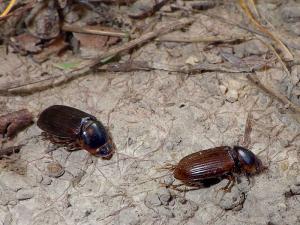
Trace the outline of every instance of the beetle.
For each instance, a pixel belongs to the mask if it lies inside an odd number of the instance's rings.
[[[226,191],[230,191],[235,182],[235,174],[243,174],[248,177],[255,174],[261,172],[264,168],[261,161],[254,153],[247,149],[240,146],[234,146],[233,148],[228,146],[221,146],[196,152],[186,156],[180,160],[178,164],[172,168],[174,177],[189,186],[199,186],[203,184],[207,181],[212,181],[218,179],[220,180],[225,178],[229,179],[227,185],[222,189]]]
[[[37,125],[40,129],[44,131],[43,135],[51,141],[60,144],[69,146],[70,148],[74,147],[84,149],[93,155],[104,158],[109,159],[112,155],[114,151],[113,148],[113,144],[110,136],[105,128],[100,121],[97,120],[97,118],[87,113],[72,107],[63,105],[54,105],[49,107],[40,113],[37,123]]]

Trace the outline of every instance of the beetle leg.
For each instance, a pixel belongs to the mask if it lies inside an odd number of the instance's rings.
[[[228,178],[228,182],[225,187],[224,187],[220,189],[226,192],[231,192],[231,190],[235,183],[235,177],[232,175],[228,175],[227,180]]]
[[[67,151],[76,151],[82,149],[77,145],[78,144],[74,142],[70,142],[66,144],[68,145],[66,147]]]

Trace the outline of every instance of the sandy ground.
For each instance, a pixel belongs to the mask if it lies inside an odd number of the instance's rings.
[[[39,136],[41,132],[35,124],[19,134],[13,141],[17,144],[26,143],[21,152],[9,160],[0,160],[0,224],[11,225],[56,224],[63,225],[122,224],[198,224],[239,225],[250,224],[269,225],[300,224],[300,155],[299,151],[300,139],[299,113],[291,113],[286,106],[264,92],[248,80],[245,73],[227,73],[222,71],[198,73],[191,75],[160,70],[123,73],[111,73],[99,72],[87,75],[57,87],[27,95],[1,96],[1,112],[5,113],[26,107],[37,117],[42,110],[54,104],[64,104],[78,108],[94,115],[108,127],[115,143],[117,152],[110,161],[90,156],[86,151],[69,152],[62,148],[49,152],[53,146]],[[168,163],[176,164],[183,156],[200,150],[222,145],[232,146],[240,143],[243,137],[246,121],[249,111],[253,116],[250,149],[256,153],[268,170],[248,181],[242,176],[229,194],[218,190],[226,184],[226,180],[208,188],[203,188],[185,193],[166,188],[162,184],[177,183],[170,172],[161,168]],[[132,54],[132,58],[162,65],[180,65],[195,61],[213,63],[223,62],[219,52],[230,51],[241,57],[255,54],[264,57],[269,50],[262,42],[255,39],[235,44],[208,47],[202,43],[162,43],[150,42]],[[3,47],[0,52],[1,82],[41,76],[43,71],[52,73],[47,64],[37,65],[28,58],[11,54],[6,55]],[[300,104],[299,93],[300,66],[295,63],[291,68],[291,73],[287,76],[279,62],[275,60],[274,68],[254,73],[264,80],[268,81],[275,90],[288,97],[295,104]],[[286,7],[295,8],[292,2],[279,6],[269,1],[259,6],[262,14],[273,24],[284,40],[290,44],[296,62],[300,55],[299,41],[300,37],[293,33],[296,22],[286,22],[284,11]],[[171,33],[178,37],[186,35],[195,36],[206,36],[219,35],[226,37],[249,35],[246,31],[208,16],[196,14],[196,20],[185,32],[179,31]],[[243,21],[242,13],[233,3],[214,8],[208,12],[216,14],[237,21]],[[56,165],[58,169],[57,173],[49,173],[48,165]],[[60,60],[70,59],[65,56]]]

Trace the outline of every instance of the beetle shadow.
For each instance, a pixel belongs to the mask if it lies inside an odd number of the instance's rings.
[[[199,183],[200,188],[208,188],[217,184],[221,182],[223,180],[219,178],[209,178],[204,180],[203,180],[199,182]]]

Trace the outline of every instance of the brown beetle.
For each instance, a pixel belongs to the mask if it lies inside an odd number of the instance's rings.
[[[209,180],[227,178],[229,181],[223,189],[227,191],[231,189],[235,181],[234,174],[244,174],[248,176],[261,172],[264,168],[260,160],[249,150],[239,146],[234,146],[233,148],[226,146],[222,146],[193,153],[181,159],[177,165],[173,167],[173,173],[175,178],[181,181],[185,184],[191,186],[199,186]]]
[[[45,131],[44,135],[51,141],[55,143],[69,146],[71,148],[79,148],[84,149],[96,156],[109,159],[113,153],[113,144],[109,135],[107,131],[100,121],[99,121],[93,116],[80,110],[76,109],[72,107],[61,105],[53,105],[46,109],[41,113],[37,122],[38,127],[44,131]]]

